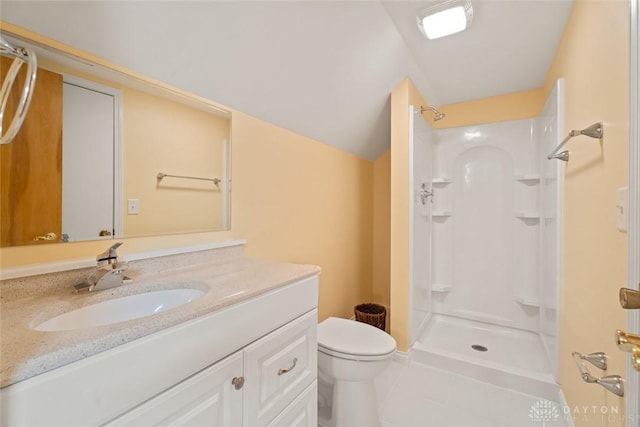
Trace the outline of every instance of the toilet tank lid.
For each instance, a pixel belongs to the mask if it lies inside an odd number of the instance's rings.
[[[395,350],[396,346],[396,342],[393,337],[381,330],[371,325],[364,323],[346,319],[331,317],[325,320],[318,325],[318,342],[319,346],[342,353],[358,355],[380,355],[387,354]]]

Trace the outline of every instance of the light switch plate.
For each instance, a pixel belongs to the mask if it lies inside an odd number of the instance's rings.
[[[616,216],[618,230],[622,232],[627,232],[628,222],[628,187],[617,188]]]
[[[139,200],[137,199],[128,199],[127,202],[127,213],[130,215],[138,215],[139,213]]]

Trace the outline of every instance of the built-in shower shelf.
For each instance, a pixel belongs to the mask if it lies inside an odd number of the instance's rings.
[[[449,184],[451,183],[451,179],[447,177],[435,177],[432,179],[432,183],[435,184]]]
[[[435,210],[431,212],[432,217],[449,217],[453,215],[452,211],[439,210]]]
[[[517,218],[526,219],[534,219],[539,220],[540,216],[540,214],[536,212],[516,212],[515,215]]]
[[[518,303],[525,306],[535,307],[539,307],[540,303],[539,298],[529,296],[521,295],[514,295],[514,300]]]
[[[515,178],[516,181],[527,182],[535,182],[540,181],[540,175],[536,174],[524,174],[522,175],[516,175]]]
[[[450,292],[453,288],[452,285],[446,284],[432,284],[431,289],[433,292],[446,293]]]

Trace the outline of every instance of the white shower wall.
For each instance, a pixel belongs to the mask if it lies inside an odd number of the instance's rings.
[[[540,149],[538,130],[538,118],[482,125],[438,130],[434,146],[434,177],[433,236],[432,311],[505,326],[535,331],[539,331],[539,246],[539,161]]]

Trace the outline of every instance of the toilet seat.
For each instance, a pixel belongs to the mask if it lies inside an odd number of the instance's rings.
[[[323,353],[344,359],[364,361],[382,360],[394,353],[396,348],[396,342],[390,335],[375,327],[364,323],[346,319],[331,317],[318,324],[318,349]]]
[[[374,361],[383,360],[388,358],[395,352],[393,351],[386,354],[378,355],[363,355],[344,353],[339,352],[330,350],[323,347],[319,345],[317,350],[322,353],[330,356],[348,360],[357,361]]]

